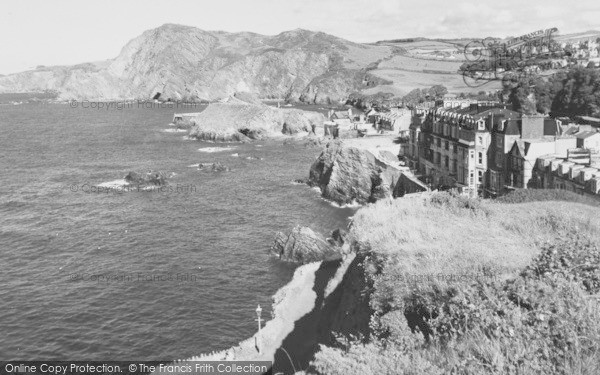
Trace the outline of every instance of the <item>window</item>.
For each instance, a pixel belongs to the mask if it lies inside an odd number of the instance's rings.
[[[437,147],[441,147],[441,139],[439,138],[437,138],[436,143],[437,143]]]
[[[449,141],[446,140],[445,143],[445,150],[449,150]]]
[[[481,171],[478,171],[478,178],[477,183],[482,183],[483,179],[483,171],[479,170]]]
[[[502,149],[503,147],[503,140],[501,136],[497,136],[496,141],[496,146],[497,148]]]
[[[447,156],[445,156],[444,160],[444,164],[445,168],[449,168],[449,157]]]
[[[483,154],[482,152],[478,152],[478,164],[483,164]]]
[[[478,136],[478,145],[483,145],[483,138],[482,136]]]
[[[472,170],[469,174],[469,185],[473,185],[474,183],[474,173]]]

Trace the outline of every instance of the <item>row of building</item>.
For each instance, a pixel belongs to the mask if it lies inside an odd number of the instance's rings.
[[[441,106],[434,108],[418,108],[413,111],[409,132],[408,146],[402,149],[404,158],[415,175],[435,189],[457,188],[466,194],[486,196],[498,196],[516,188],[559,188],[571,190],[581,194],[598,195],[600,187],[600,134],[597,127],[593,124],[577,124],[540,115],[529,116],[507,109],[498,103],[486,102],[473,102],[450,106]]]

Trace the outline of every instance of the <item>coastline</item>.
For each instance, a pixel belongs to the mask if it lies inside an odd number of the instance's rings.
[[[289,282],[278,290],[272,297],[273,301],[271,313],[273,318],[267,321],[259,332],[229,348],[174,361],[178,364],[197,361],[272,361],[277,370],[286,373],[296,372],[300,365],[308,363],[318,349],[318,345],[323,333],[316,328],[332,317],[323,318],[323,314],[338,315],[338,306],[332,306],[331,299],[339,300],[344,291],[339,288],[348,278],[348,273],[356,271],[356,253],[351,252],[344,255],[342,259],[337,261],[320,261],[298,266]],[[379,151],[397,154],[400,147],[392,142],[397,136],[390,134],[384,136],[343,139],[342,141],[350,147],[356,148],[371,154],[376,159],[394,169],[404,171],[401,166],[392,164]],[[334,205],[335,202],[321,197]],[[349,324],[340,323],[338,328]],[[296,134],[288,138],[298,138]],[[357,203],[358,208],[364,206]],[[319,137],[325,141],[329,139]],[[257,345],[262,348],[258,351]]]
[[[296,269],[290,282],[278,290],[273,297],[272,314],[273,318],[267,321],[261,331],[242,341],[237,345],[224,350],[201,354],[187,359],[176,360],[175,363],[183,363],[197,361],[269,361],[274,362],[276,352],[287,335],[293,331],[295,322],[314,308],[317,295],[312,289],[316,277],[316,273],[322,262],[315,262],[300,266]],[[155,372],[155,374],[167,374],[170,372]],[[257,342],[261,348],[260,353],[257,349]]]

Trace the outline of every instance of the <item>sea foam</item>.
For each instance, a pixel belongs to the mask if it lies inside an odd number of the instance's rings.
[[[210,153],[221,152],[234,150],[237,147],[206,147],[198,149],[199,152]]]

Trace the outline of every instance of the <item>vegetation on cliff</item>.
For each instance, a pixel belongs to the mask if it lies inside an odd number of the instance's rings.
[[[598,298],[600,287],[600,220],[596,206],[565,201],[569,194],[563,194],[558,202],[554,193],[534,192],[506,198],[506,202],[477,200],[441,194],[379,202],[361,209],[354,218],[350,233],[356,251],[364,257],[365,278],[369,280],[366,290],[373,310],[369,337],[344,339],[336,346],[322,346],[312,364],[312,371],[325,374],[596,374],[600,358],[600,310]]]

